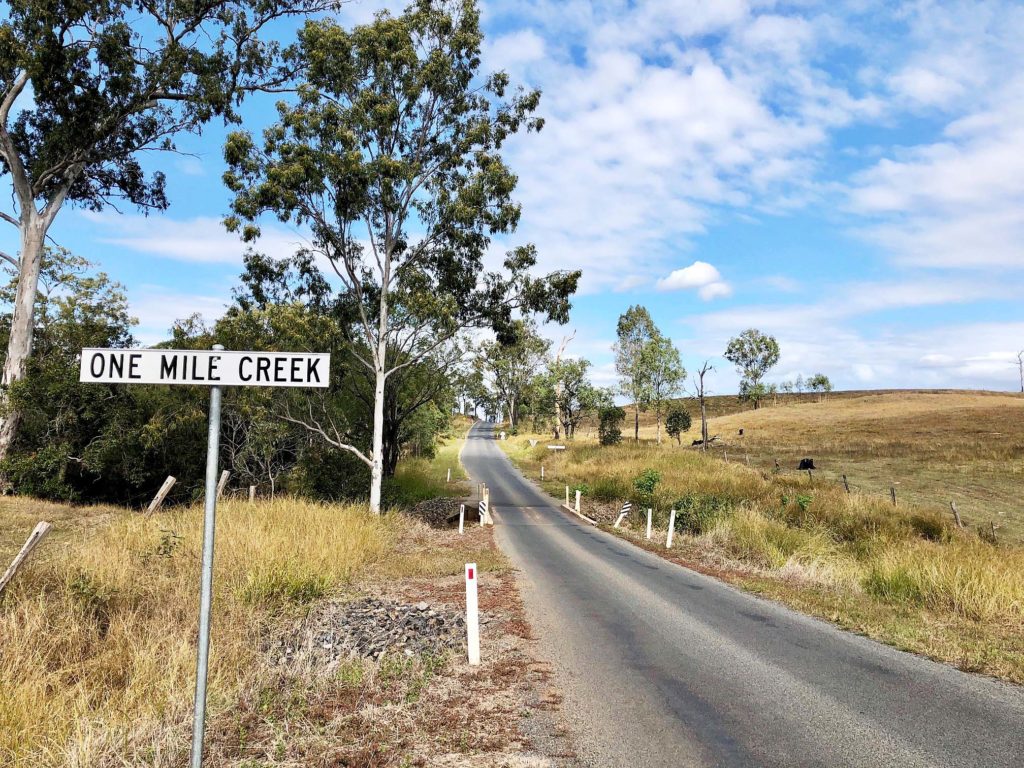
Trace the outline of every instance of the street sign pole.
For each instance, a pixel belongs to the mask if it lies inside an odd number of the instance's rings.
[[[205,485],[204,529],[203,540],[200,613],[194,710],[191,768],[202,768],[209,652],[216,508],[219,464],[219,440],[222,392],[220,386],[211,387],[208,433],[208,446]],[[223,345],[214,345],[213,350],[223,350]]]
[[[300,387],[325,388],[329,386],[330,355],[325,353],[248,351],[226,351],[218,343],[210,350],[111,348],[86,348],[82,350],[79,380],[84,383],[113,384],[201,385],[211,387],[206,472],[199,631],[198,641],[192,743],[190,768],[202,767],[209,657],[216,507],[219,463],[219,442],[222,391],[225,386]]]

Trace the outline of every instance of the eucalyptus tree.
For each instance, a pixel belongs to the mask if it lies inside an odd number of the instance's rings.
[[[288,71],[281,64],[279,44],[265,38],[266,26],[285,16],[335,7],[335,0],[208,0],[198,3],[175,0],[9,0],[0,27],[0,175],[10,186],[9,207],[0,207],[0,220],[18,230],[19,253],[0,253],[19,276],[0,394],[0,461],[8,453],[21,417],[8,400],[9,387],[23,376],[33,347],[35,301],[45,241],[58,213],[69,204],[97,211],[122,201],[146,211],[166,209],[165,178],[161,171],[146,172],[139,154],[153,150],[174,151],[174,136],[197,131],[214,118],[238,121],[237,108],[243,95],[256,90],[274,90],[288,81]]]
[[[682,365],[679,351],[668,338],[658,332],[642,350],[641,359],[649,385],[649,398],[656,415],[656,429],[657,443],[661,444],[661,431],[662,417],[668,402],[680,392],[686,376],[686,370]]]
[[[725,358],[734,364],[741,376],[740,389],[740,398],[752,401],[756,410],[760,405],[760,401],[769,393],[763,382],[764,375],[779,362],[780,348],[775,338],[751,327],[732,339],[731,339],[724,354]]]
[[[629,307],[619,318],[617,324],[617,340],[614,346],[616,370],[620,377],[620,392],[631,399],[634,405],[634,439],[639,442],[639,412],[647,408],[651,401],[651,388],[650,373],[645,355],[649,345],[659,335],[656,327],[647,309],[639,305]]]
[[[565,322],[579,272],[561,272],[538,278],[529,274],[536,262],[535,249],[527,244],[507,252],[502,270],[485,271],[483,262],[494,235],[512,233],[521,213],[512,196],[517,180],[501,158],[503,143],[514,133],[541,129],[542,121],[534,116],[540,92],[510,91],[509,77],[502,72],[485,76],[479,71],[482,39],[477,3],[419,0],[398,16],[382,11],[370,23],[346,30],[330,19],[307,21],[289,60],[302,69],[303,84],[295,101],[278,105],[279,120],[258,141],[246,131],[230,135],[224,151],[229,168],[224,180],[234,195],[227,226],[249,240],[259,235],[259,219],[267,213],[308,228],[313,248],[330,263],[355,311],[364,352],[356,357],[374,376],[371,446],[367,452],[308,421],[308,426],[337,448],[353,453],[370,468],[370,509],[379,512],[383,471],[383,424],[386,379],[456,338],[465,328],[489,327],[507,341],[518,312],[543,311],[551,321]]]
[[[524,411],[542,396],[539,375],[544,365],[551,343],[540,337],[533,323],[520,320],[514,322],[511,333],[513,338],[503,344],[500,340],[486,341],[479,346],[474,357],[474,365],[479,382],[491,395],[492,400],[506,416],[513,431],[517,429]]]

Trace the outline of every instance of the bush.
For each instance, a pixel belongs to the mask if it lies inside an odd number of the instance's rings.
[[[625,410],[617,406],[607,406],[599,409],[598,413],[599,419],[599,427],[598,431],[600,444],[606,446],[618,444],[621,440],[621,426],[625,419]]]
[[[648,503],[652,500],[655,490],[662,477],[660,472],[650,468],[646,468],[633,480],[633,487],[639,496],[641,501]]]
[[[666,430],[668,434],[676,439],[678,443],[681,443],[681,437],[682,433],[686,432],[691,428],[692,422],[690,415],[686,409],[676,404],[669,409],[666,419]]]
[[[706,494],[692,491],[676,501],[673,506],[677,510],[676,521],[676,529],[696,535],[703,534],[714,528],[718,521],[726,517],[732,513],[734,507],[731,499],[713,494]]]

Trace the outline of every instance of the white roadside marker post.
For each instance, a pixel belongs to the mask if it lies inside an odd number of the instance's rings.
[[[575,496],[575,511],[578,515],[581,510],[581,491],[576,489]]]
[[[204,517],[200,595],[200,611],[190,768],[202,768],[209,655],[216,504],[230,474],[226,469],[218,481],[221,403],[223,386],[306,387],[324,388],[329,385],[330,355],[325,353],[300,353],[245,351],[227,351],[219,344],[208,350],[85,348],[81,352],[79,381],[85,383],[123,384],[199,385],[210,387],[210,405],[208,429],[208,449],[205,478]]]
[[[648,507],[647,513],[647,517],[646,538],[651,540],[652,534],[652,509]]]
[[[545,479],[545,474],[544,465],[541,465],[540,470],[540,477],[542,481]]]
[[[478,606],[477,569],[475,563],[467,563],[465,567],[466,583],[466,619],[468,662],[472,666],[480,665],[480,651]]]
[[[465,505],[465,504],[460,504],[459,523],[459,533],[460,535],[464,533]]]
[[[666,542],[666,548],[671,548],[673,540],[676,514],[674,507],[671,511],[670,516]]]
[[[447,468],[447,473],[446,482],[449,483],[451,482],[451,468]]]
[[[249,488],[249,502],[254,503],[256,496],[256,492],[257,486],[251,485]]]
[[[625,501],[621,509],[620,513],[614,524],[613,528],[619,528],[621,524],[625,517],[629,515],[632,507],[631,502]]]
[[[565,488],[565,505],[567,508],[570,504],[569,490],[570,490],[568,485],[566,485]]]

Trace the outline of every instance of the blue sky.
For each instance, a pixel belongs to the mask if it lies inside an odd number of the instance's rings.
[[[753,325],[779,338],[783,359],[770,378],[777,381],[822,371],[840,388],[915,387],[1015,388],[1017,351],[1024,348],[1024,67],[1021,63],[1024,9],[1019,3],[743,2],[738,0],[615,2],[507,0],[485,3],[486,67],[507,70],[517,82],[542,89],[543,132],[514,139],[506,155],[520,179],[521,227],[513,238],[494,244],[494,261],[510,245],[534,241],[544,269],[581,268],[585,273],[569,329],[546,329],[552,338],[577,330],[568,352],[591,359],[598,383],[613,383],[612,347],[617,316],[631,304],[644,304],[680,349],[688,369],[707,358],[718,367],[711,386],[718,392],[736,391],[736,375],[719,356],[731,335]],[[222,129],[212,126],[203,136],[180,141],[195,156],[150,159],[167,171],[171,208],[165,215],[63,210],[50,234],[126,285],[141,341],[162,340],[174,319],[199,311],[211,319],[221,311],[238,276],[244,247],[219,224],[229,200],[220,180]],[[260,249],[283,256],[302,242],[301,233],[270,223]],[[248,104],[246,126],[257,133],[274,118],[270,99]],[[345,22],[364,20],[380,7],[402,5],[362,1],[345,6]],[[17,247],[5,232],[0,247]]]

